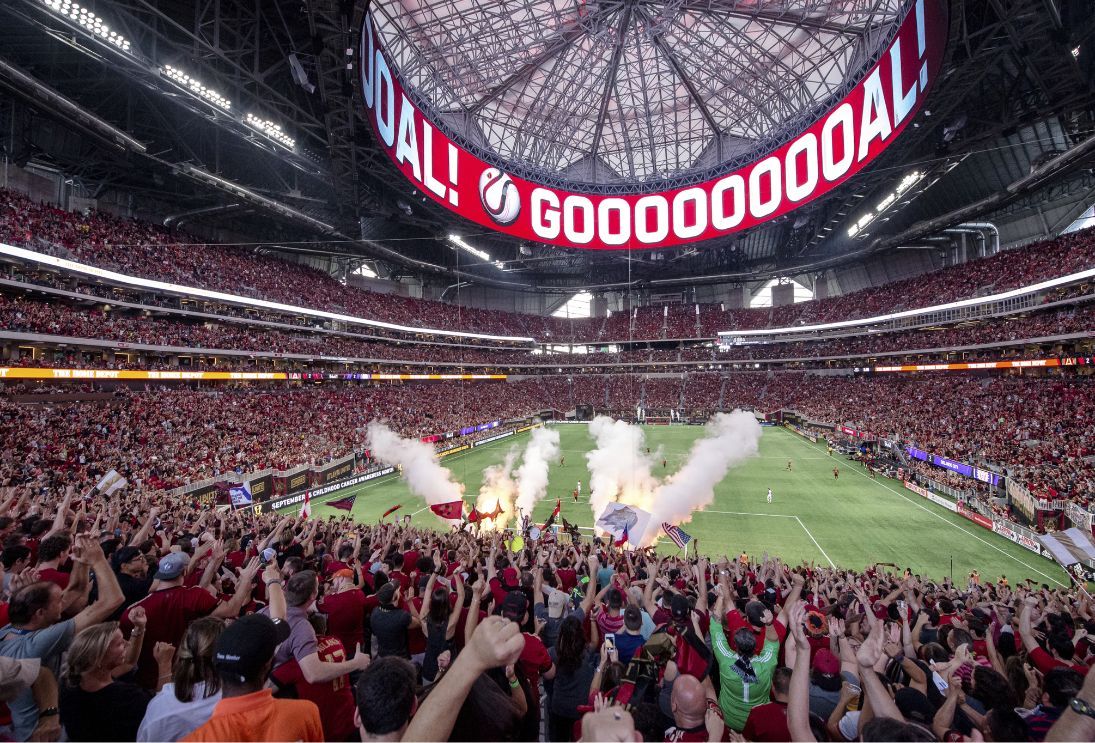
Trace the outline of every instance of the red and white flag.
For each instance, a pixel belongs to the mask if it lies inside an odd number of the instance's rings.
[[[462,517],[464,504],[462,500],[458,500],[429,506],[431,510],[442,519],[455,520],[460,520]]]
[[[311,518],[310,497],[310,491],[306,491],[304,495],[304,501],[301,508],[300,516],[306,518]]]

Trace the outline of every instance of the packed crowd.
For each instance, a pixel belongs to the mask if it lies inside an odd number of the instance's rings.
[[[604,342],[634,339],[713,337],[719,330],[752,329],[853,319],[1007,290],[1083,270],[1095,266],[1095,230],[1082,231],[920,276],[835,297],[773,308],[753,309],[726,309],[721,305],[684,303],[641,307],[604,318],[573,320],[492,311],[363,290],[344,285],[330,276],[297,264],[233,247],[202,244],[192,237],[152,225],[96,213],[84,216],[37,203],[16,192],[0,188],[0,240],[37,248],[62,249],[79,260],[133,275],[295,304],[305,296],[310,306],[413,327],[471,331],[499,335],[530,336],[543,343]]]
[[[65,401],[54,405],[24,405],[0,400],[0,433],[15,444],[0,454],[0,464],[41,470],[60,482],[83,482],[111,467],[155,488],[171,487],[233,471],[290,467],[361,450],[368,421],[381,418],[405,435],[425,436],[491,420],[524,417],[546,410],[569,411],[581,405],[630,417],[641,406],[654,415],[674,408],[699,419],[718,409],[795,410],[818,422],[846,425],[960,461],[998,464],[1039,497],[1095,504],[1095,393],[1091,376],[1070,375],[1042,379],[1027,376],[925,375],[824,376],[798,372],[695,372],[677,377],[646,377],[640,374],[592,374],[531,377],[503,383],[445,383],[404,386],[324,385],[289,388],[119,389],[110,403]],[[7,387],[9,396],[25,388]]]
[[[862,571],[782,563],[777,557],[738,555],[733,544],[696,545],[696,558],[617,549],[603,541],[534,541],[512,552],[498,535],[455,530],[444,533],[404,526],[200,510],[173,501],[122,493],[109,501],[27,483],[0,490],[0,535],[3,539],[0,588],[0,700],[11,715],[0,723],[0,734],[12,740],[58,741],[415,740],[616,741],[1095,740],[1095,688],[1092,603],[1086,592],[981,578],[975,571],[963,586],[873,564]]]
[[[195,353],[215,359],[223,368],[234,370],[271,370],[276,365],[279,370],[303,370],[345,363],[387,362],[385,366],[459,365],[487,369],[613,364],[653,365],[665,362],[721,362],[784,359],[843,359],[856,364],[871,354],[921,351],[925,349],[984,346],[964,353],[967,360],[1038,357],[1051,353],[1088,356],[1088,344],[1095,331],[1095,303],[1063,306],[1026,316],[1011,316],[964,326],[913,330],[881,334],[840,336],[810,341],[750,344],[721,351],[710,345],[680,349],[646,349],[631,351],[543,354],[521,351],[423,343],[371,340],[348,334],[313,329],[296,331],[232,322],[195,322],[181,316],[155,315],[118,308],[76,306],[0,291],[0,327],[11,332],[117,342],[120,348],[138,356],[124,368],[164,368],[170,366],[170,354],[183,354],[193,360]],[[1073,336],[1048,350],[1045,345],[991,347],[995,344],[1056,336]],[[35,365],[60,362],[47,344]],[[132,344],[162,347],[167,350],[133,349]],[[929,356],[943,361],[944,350]],[[255,358],[229,352],[255,354]],[[33,359],[16,363],[28,365]]]

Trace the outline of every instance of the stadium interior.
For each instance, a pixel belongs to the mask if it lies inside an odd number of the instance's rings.
[[[0,9],[0,741],[441,740],[596,741],[1095,740],[1095,352],[1095,6],[1088,0],[80,0],[8,0]]]

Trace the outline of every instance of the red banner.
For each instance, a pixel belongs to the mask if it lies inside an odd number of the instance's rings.
[[[975,511],[974,511],[959,503],[957,508],[957,512],[964,517],[987,529],[992,530],[993,526],[992,520]]]
[[[832,190],[876,159],[909,124],[938,74],[947,38],[947,14],[944,0],[917,0],[880,58],[848,95],[803,132],[760,160],[722,176],[687,187],[658,192],[615,195],[586,194],[549,187],[502,172],[454,143],[409,100],[393,62],[382,47],[369,13],[365,15],[360,44],[360,86],[368,117],[379,143],[402,173],[419,186],[422,193],[468,220],[520,238],[572,248],[599,249],[657,248],[707,240],[747,229],[780,216]]]

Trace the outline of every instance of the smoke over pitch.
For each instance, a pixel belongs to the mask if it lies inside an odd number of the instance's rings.
[[[525,449],[521,465],[517,472],[517,496],[516,505],[519,512],[530,515],[536,503],[543,498],[547,491],[550,462],[555,460],[560,454],[560,436],[557,430],[541,427],[532,430],[529,441]]]
[[[550,463],[559,456],[559,431],[543,428],[535,428],[532,432],[523,452],[521,465],[514,474],[514,466],[520,453],[519,446],[511,447],[503,463],[489,467],[484,472],[484,479],[475,507],[482,513],[492,513],[496,504],[501,506],[503,512],[499,518],[483,522],[483,527],[497,529],[504,528],[516,514],[531,514],[535,505],[547,492]]]
[[[591,508],[596,519],[608,504],[614,500],[641,508],[651,513],[650,525],[644,535],[631,535],[633,544],[646,547],[655,540],[661,523],[681,524],[690,521],[694,511],[701,510],[714,501],[714,487],[725,477],[730,468],[757,454],[762,429],[752,413],[736,411],[730,414],[718,413],[706,424],[703,437],[695,441],[684,465],[663,483],[651,474],[654,458],[645,454],[644,433],[640,427],[598,416],[589,425],[598,448],[586,455],[591,477]]]
[[[423,498],[429,506],[461,500],[464,489],[462,484],[452,480],[452,472],[438,463],[433,446],[412,438],[404,439],[385,425],[374,421],[368,424],[367,439],[370,452],[373,458],[387,465],[401,467],[401,477],[407,484],[412,493]]]

